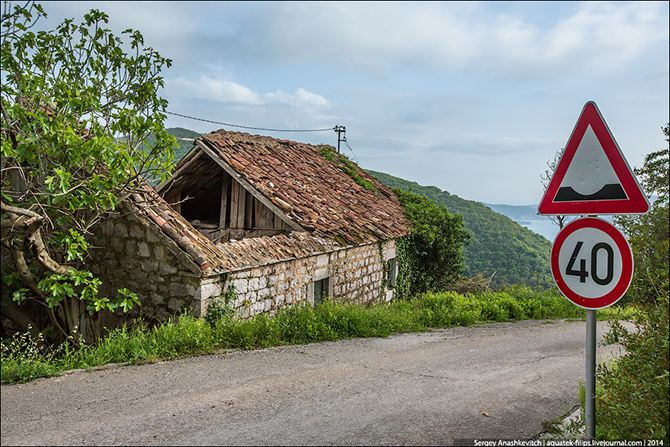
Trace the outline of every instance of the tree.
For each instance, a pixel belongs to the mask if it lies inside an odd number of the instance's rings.
[[[399,239],[397,247],[398,251],[399,273],[397,284],[397,297],[408,298],[429,291],[439,290],[459,279],[463,272],[463,248],[470,238],[470,233],[465,229],[462,215],[452,215],[443,204],[434,202],[426,197],[409,191],[393,189],[404,208],[406,217],[412,222],[413,227],[409,235]]]
[[[40,17],[47,17],[39,4],[12,5],[6,2],[2,14],[1,68],[2,78],[1,108],[2,162],[0,177],[2,184],[2,221],[3,278],[2,313],[23,329],[34,320],[17,306],[29,302],[46,311],[51,324],[63,338],[72,335],[81,323],[81,318],[104,309],[126,311],[138,302],[136,295],[124,288],[114,297],[98,296],[100,280],[84,267],[89,245],[86,238],[97,223],[104,219],[133,193],[142,193],[145,179],[156,176],[165,179],[172,162],[174,139],[164,129],[166,101],[157,94],[164,83],[159,71],[172,62],[145,45],[141,33],[130,29],[122,32],[129,40],[126,44],[105,27],[109,17],[103,12],[91,9],[79,26],[68,18],[54,30],[35,32],[31,30]]]
[[[558,150],[555,154],[552,160],[547,161],[548,170],[545,170],[545,173],[541,175],[541,182],[546,192],[554,173],[562,156],[563,150]],[[559,231],[563,229],[570,221],[569,216],[565,215],[548,215],[549,219],[555,224],[559,226]]]
[[[669,236],[670,230],[669,181],[668,174],[670,154],[668,148],[648,154],[645,158],[643,168],[633,170],[640,179],[643,188],[650,198],[655,192],[658,196],[647,214],[636,216],[617,216],[614,220],[616,225],[620,228],[627,238],[634,255],[635,272],[632,284],[624,301],[647,302],[655,302],[659,297],[668,295],[669,285],[668,279],[669,273]],[[661,129],[666,137],[666,141],[670,142],[670,123]]]

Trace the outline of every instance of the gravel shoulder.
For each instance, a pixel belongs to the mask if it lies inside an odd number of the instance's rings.
[[[578,388],[585,372],[585,322],[529,320],[511,323],[498,323],[398,335],[385,338],[356,339],[204,356],[151,364],[73,373],[20,385],[1,385],[1,445],[211,445],[215,444],[274,445],[382,445],[393,444],[448,445],[461,438],[534,439],[543,429],[541,422],[563,417],[578,404]],[[598,347],[598,361],[618,355],[618,346]],[[598,322],[599,340],[607,330],[605,322]]]

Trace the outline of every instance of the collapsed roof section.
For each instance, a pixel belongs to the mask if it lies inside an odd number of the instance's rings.
[[[200,276],[230,272],[292,259],[297,259],[336,250],[342,247],[333,240],[317,231],[312,233],[304,232],[293,232],[279,235],[228,241],[224,243],[213,243],[176,211],[148,185],[144,185],[143,194],[132,194],[132,200],[123,203],[135,217],[153,232],[182,263],[193,273]]]

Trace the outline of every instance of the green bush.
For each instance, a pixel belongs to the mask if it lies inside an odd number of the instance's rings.
[[[667,446],[669,439],[669,339],[668,296],[658,299],[658,303],[645,306],[642,312],[634,318],[635,331],[628,331],[617,319],[612,322],[610,332],[604,337],[604,343],[609,344],[620,343],[627,353],[608,363],[599,365],[596,375],[597,379],[596,404],[596,429],[598,438],[615,440],[624,439],[664,439]]]
[[[430,291],[440,290],[459,279],[463,272],[463,246],[468,243],[471,236],[464,226],[462,215],[452,215],[444,205],[412,192],[394,189],[395,194],[403,206],[405,215],[412,223],[411,233],[397,240],[397,255],[399,270],[395,294],[396,298],[405,299]]]

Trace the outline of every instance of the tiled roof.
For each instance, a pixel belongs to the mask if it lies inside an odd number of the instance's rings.
[[[351,176],[338,167],[337,159],[328,161],[321,153],[322,148],[307,144],[243,133],[220,130],[202,136],[199,140],[223,161],[299,225],[309,231],[317,230],[347,245],[397,238],[408,233],[410,224],[404,216],[401,205],[391,190],[356,166],[357,174],[375,187],[374,191],[366,189],[355,182]]]
[[[320,232],[308,233],[294,231],[288,235],[282,234],[270,237],[247,238],[240,240],[215,244],[223,253],[230,270],[240,269],[245,267],[262,265],[278,261],[304,257],[335,250],[341,248],[333,239],[317,234]]]
[[[300,143],[220,130],[206,135],[199,141],[211,151],[307,232],[295,231],[285,234],[214,243],[207,238],[170,205],[150,186],[144,185],[143,194],[133,194],[132,204],[140,219],[176,244],[175,253],[190,265],[195,274],[209,275],[332,251],[347,246],[397,238],[408,233],[410,224],[404,217],[401,205],[391,190],[357,167],[358,174],[374,186],[375,191],[370,191],[355,183],[352,177],[339,169],[337,163],[322,157],[319,147]],[[197,147],[176,168],[197,157],[206,156],[201,148]]]

